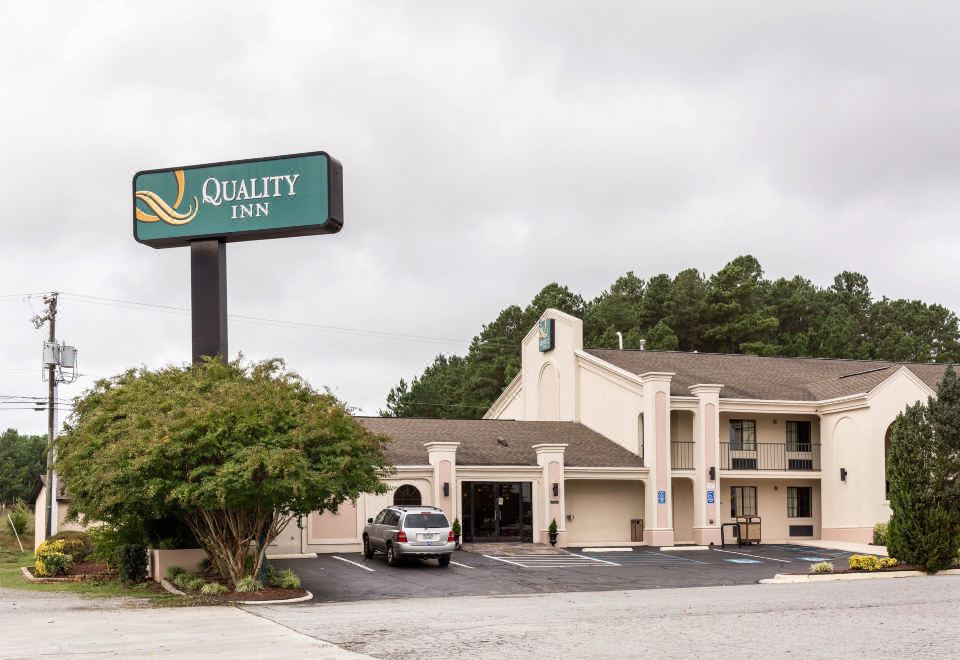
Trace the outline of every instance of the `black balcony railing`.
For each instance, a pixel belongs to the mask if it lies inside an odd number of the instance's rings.
[[[694,449],[695,443],[687,441],[676,441],[671,443],[671,465],[672,469],[694,469]]]
[[[821,445],[817,443],[741,443],[721,442],[720,470],[816,471],[821,469]]]

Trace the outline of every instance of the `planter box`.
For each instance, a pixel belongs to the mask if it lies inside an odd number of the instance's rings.
[[[204,549],[189,549],[167,550],[151,549],[149,561],[150,576],[155,581],[159,583],[164,577],[167,569],[172,566],[180,566],[185,569],[190,570],[195,569],[198,563],[209,557]]]
[[[37,577],[29,567],[21,567],[22,574],[25,580],[32,583],[48,584],[67,583],[95,582],[115,579],[116,575],[111,573],[70,575],[53,577]]]

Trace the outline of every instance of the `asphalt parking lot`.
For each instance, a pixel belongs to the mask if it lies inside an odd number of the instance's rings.
[[[596,552],[568,547],[569,555],[484,555],[456,550],[449,567],[440,569],[436,561],[410,560],[397,567],[388,566],[382,554],[369,561],[360,554],[324,554],[316,558],[274,561],[276,567],[293,569],[301,578],[304,586],[314,594],[314,603],[400,598],[437,597],[448,595],[497,595],[717,586],[751,584],[780,572],[805,573],[813,562],[827,560],[844,567],[851,552],[783,544],[768,544],[758,546],[730,547],[698,551],[660,551],[655,548],[625,548],[612,552]]]

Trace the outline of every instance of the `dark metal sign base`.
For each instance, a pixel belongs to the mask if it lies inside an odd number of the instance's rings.
[[[220,356],[225,363],[228,359],[227,302],[226,245],[224,240],[212,239],[191,242],[191,286],[192,328],[192,354],[194,363],[201,362],[204,356]]]

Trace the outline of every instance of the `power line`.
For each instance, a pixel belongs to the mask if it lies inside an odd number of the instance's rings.
[[[471,343],[473,339],[468,340],[372,330],[306,322],[277,319],[249,315],[229,314],[229,318],[244,322],[271,325],[282,327],[330,332],[422,342],[436,342],[461,345],[465,342]],[[63,293],[63,297],[82,303],[95,304],[111,307],[129,308],[166,313],[185,314],[191,312],[190,308],[133,301],[81,294]],[[500,348],[513,351],[519,349],[520,345],[481,341],[483,347]]]

